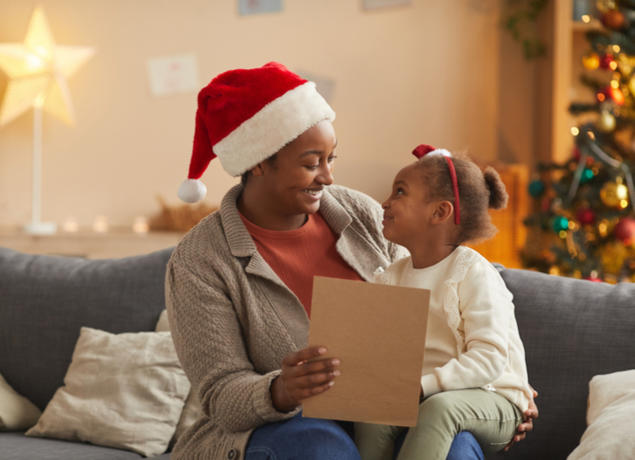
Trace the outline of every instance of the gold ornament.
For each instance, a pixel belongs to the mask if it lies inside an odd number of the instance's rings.
[[[602,111],[598,124],[599,129],[604,132],[608,132],[613,131],[616,125],[616,121],[614,116],[610,112],[606,111]]]
[[[584,56],[583,55],[582,61],[584,68],[590,70],[594,70],[598,68],[600,63],[600,59],[598,54],[596,53],[591,53]]]
[[[613,242],[604,246],[601,250],[601,262],[605,272],[615,275],[619,274],[627,255],[627,248],[620,242]]]
[[[596,8],[599,12],[604,13],[610,10],[614,10],[616,7],[616,1],[614,0],[597,0],[596,3]]]
[[[624,208],[624,201],[628,206],[628,189],[622,182],[621,178],[617,178],[616,182],[607,182],[600,191],[600,198],[605,205],[612,208]]]

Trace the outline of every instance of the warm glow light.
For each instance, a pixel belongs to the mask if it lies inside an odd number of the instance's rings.
[[[573,136],[578,136],[580,131],[578,127],[574,126],[575,127],[571,127],[570,131]]]
[[[618,65],[617,61],[611,61],[609,64],[609,68],[612,70],[616,70],[618,66]]]
[[[0,69],[9,77],[0,112],[0,126],[11,121],[32,107],[36,99],[40,98],[39,102],[44,110],[68,123],[72,123],[74,119],[73,110],[67,79],[75,73],[93,54],[92,48],[72,46],[59,46],[55,44],[42,8],[38,6],[34,11],[30,21],[26,37],[23,43],[0,43]]]
[[[105,233],[107,232],[109,227],[107,218],[104,216],[99,215],[95,219],[93,225],[93,230],[98,233]]]
[[[613,46],[612,44],[612,49],[614,53],[618,54],[621,50],[620,46],[616,44],[614,44]]]
[[[620,200],[619,204],[620,208],[624,209],[628,207],[628,201],[623,199],[624,200]]]
[[[143,234],[148,232],[149,230],[149,226],[147,221],[145,217],[136,217],[134,220],[132,228],[134,233]]]
[[[619,86],[619,82],[616,80],[611,80],[610,85],[613,88],[618,88]]]
[[[596,138],[594,132],[590,131],[587,131],[587,133],[588,137],[592,140],[596,140],[594,139]]]
[[[581,16],[581,21],[584,23],[590,23],[591,19],[590,15],[585,14]]]
[[[79,228],[79,224],[78,223],[73,217],[69,218],[63,223],[62,228],[64,232],[73,233],[74,233],[78,232]]]

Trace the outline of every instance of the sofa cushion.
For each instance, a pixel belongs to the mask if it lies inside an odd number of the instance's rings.
[[[0,373],[0,431],[12,431],[26,429],[34,425],[42,412],[26,398],[18,393],[9,385]]]
[[[548,458],[565,458],[576,447],[586,426],[587,385],[592,376],[635,367],[635,356],[632,352],[632,333],[635,328],[635,283],[612,285],[549,275],[525,270],[505,269],[500,273],[514,297],[515,311],[521,337],[525,347],[529,381],[540,394],[536,401],[541,414],[526,439],[512,448],[512,457],[520,459],[545,458],[543,453],[549,453]]]
[[[119,259],[89,260],[78,258],[23,254],[6,248],[0,248],[0,351],[0,371],[15,390],[43,409],[63,382],[81,326],[86,326],[114,333],[144,331],[153,331],[160,312],[165,308],[163,287],[166,263],[172,251],[168,249],[145,255]]]
[[[62,459],[73,460],[79,459],[84,460],[138,460],[145,459],[141,455],[128,451],[75,442],[62,441],[51,439],[25,437],[22,432],[12,432],[10,433],[0,433],[0,444],[2,453],[1,460],[58,460]],[[153,457],[153,460],[169,460],[169,454]]]
[[[59,388],[35,426],[26,432],[26,436],[34,436],[86,441],[99,445],[131,450],[146,456],[158,455],[165,452],[177,426],[190,385],[181,367],[169,332],[143,332],[114,334],[90,328],[82,328],[63,386]]]
[[[635,369],[605,375],[594,376],[589,385],[589,406],[587,416],[589,425],[582,436],[580,444],[566,460],[635,459],[635,422],[632,417],[635,412]]]

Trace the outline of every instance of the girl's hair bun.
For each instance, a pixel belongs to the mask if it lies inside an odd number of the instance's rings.
[[[490,193],[489,198],[489,208],[496,209],[502,209],[507,206],[508,198],[508,194],[498,172],[494,168],[487,166],[483,172],[486,185]]]

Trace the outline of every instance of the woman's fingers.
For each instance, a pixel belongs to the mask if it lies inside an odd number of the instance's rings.
[[[326,347],[320,346],[311,346],[288,355],[282,360],[282,365],[291,367],[296,366],[324,355],[327,351]]]

